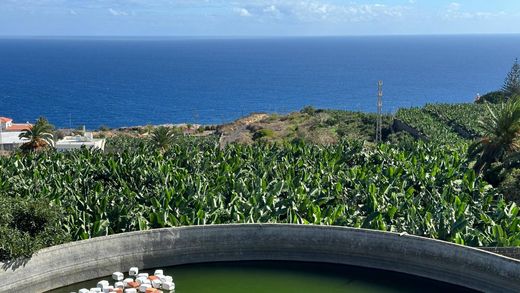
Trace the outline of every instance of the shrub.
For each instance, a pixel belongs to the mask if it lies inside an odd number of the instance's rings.
[[[263,138],[271,138],[275,136],[275,132],[271,129],[261,129],[257,131],[253,134],[253,140],[257,140]]]
[[[338,120],[334,117],[330,118],[329,118],[325,120],[325,125],[328,126],[333,126],[337,124],[338,124]]]
[[[478,103],[482,103],[486,102],[494,104],[502,103],[507,101],[507,98],[503,91],[495,91],[486,94],[480,97],[481,98],[475,102]]]
[[[56,130],[58,131],[55,131],[54,135],[55,139],[60,140],[64,138],[65,136],[65,132],[61,130]]]
[[[99,131],[110,131],[110,128],[109,127],[105,125],[101,125],[99,128]]]
[[[311,106],[306,106],[299,112],[310,115],[314,115],[317,112],[315,108]]]
[[[58,208],[50,205],[49,201],[42,199],[27,199],[21,198],[1,197],[0,202],[0,261],[9,261],[16,258],[24,257],[28,257],[38,250],[46,247],[63,243],[69,239],[68,233],[60,224],[62,215]]]
[[[516,202],[518,204],[520,204],[520,169],[513,169],[509,171],[505,178],[501,183],[499,187],[500,192],[503,193],[506,199]]]

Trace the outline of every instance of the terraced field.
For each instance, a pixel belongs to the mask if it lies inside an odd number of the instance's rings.
[[[459,132],[460,136],[465,134],[460,132],[465,132],[473,137],[483,136],[483,131],[480,125],[479,120],[489,115],[488,107],[495,108],[497,107],[493,105],[475,104],[429,104],[424,107],[425,110],[446,124],[451,126],[454,130]]]
[[[422,108],[414,108],[400,109],[396,114],[396,118],[419,132],[430,140],[442,143],[450,143],[467,140],[472,140],[481,136],[484,134],[479,121],[489,115],[488,107],[494,108],[498,106],[482,104],[429,104]]]

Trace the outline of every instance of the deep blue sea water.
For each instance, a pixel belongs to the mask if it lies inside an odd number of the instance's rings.
[[[105,125],[114,127],[134,125],[189,122],[194,123],[219,123],[232,120],[250,112],[289,112],[310,105],[321,108],[333,108],[376,112],[377,79],[384,80],[384,112],[393,112],[399,107],[419,106],[431,102],[471,102],[477,93],[483,93],[500,88],[515,57],[520,57],[520,35],[490,35],[486,36],[416,36],[234,39],[155,38],[99,39],[92,38],[54,39],[0,39],[0,116],[9,116],[20,122],[33,121],[42,114],[59,127],[86,125],[89,129]]]

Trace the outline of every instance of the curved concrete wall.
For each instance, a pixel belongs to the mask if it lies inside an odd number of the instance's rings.
[[[191,263],[223,261],[258,260],[281,260],[321,262],[352,265],[400,272],[424,277],[485,291],[520,292],[520,261],[472,248],[415,236],[369,230],[326,226],[262,224],[220,225],[183,227],[127,233],[66,244],[45,249],[36,254],[25,264],[18,267],[4,264],[4,269],[0,271],[0,290],[8,292],[40,292],[82,281],[109,275],[115,271],[127,271],[129,267],[152,268]]]

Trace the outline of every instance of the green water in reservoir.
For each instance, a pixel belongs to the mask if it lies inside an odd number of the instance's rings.
[[[163,268],[165,275],[171,275],[176,285],[175,293],[273,293],[277,292],[290,293],[305,293],[374,292],[473,292],[467,289],[419,277],[385,271],[348,266],[318,263],[265,261],[252,261],[248,262],[229,262],[194,264]],[[82,288],[91,288],[96,286],[97,282],[104,279],[113,284],[111,276],[84,282],[51,291],[55,293],[67,293],[77,291]],[[151,274],[154,270],[143,270]]]

